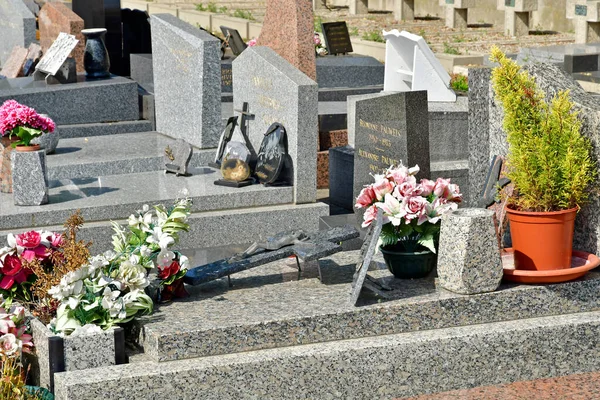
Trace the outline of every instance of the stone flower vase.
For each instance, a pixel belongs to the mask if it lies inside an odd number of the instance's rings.
[[[477,208],[465,208],[446,215],[442,219],[439,244],[437,269],[439,280],[439,285],[443,288],[461,294],[475,294],[495,291],[498,287],[503,276],[503,269],[494,219],[495,211]]]
[[[110,61],[107,49],[104,42],[104,37],[107,31],[105,28],[96,28],[92,29],[85,29],[80,32],[86,37],[86,43],[83,62],[87,78],[106,78],[110,77]]]
[[[31,146],[18,146],[11,153],[11,161],[13,192],[14,205],[29,206],[42,205],[48,203],[48,185],[45,150],[40,149],[40,145],[35,145]]]

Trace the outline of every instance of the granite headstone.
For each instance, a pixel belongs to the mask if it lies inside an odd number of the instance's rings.
[[[33,14],[21,0],[1,0],[0,5],[0,66],[5,63],[14,47],[18,46],[26,48],[32,43],[36,41],[36,20]]]
[[[85,41],[81,32],[84,28],[84,21],[64,4],[57,2],[46,2],[42,8],[39,15],[38,20],[40,35],[40,44],[44,53],[50,48],[61,32],[75,36],[78,41],[70,56],[74,58],[76,62],[78,72],[84,72],[83,58],[85,46]]]
[[[245,102],[249,105],[249,113],[255,117],[248,120],[248,134],[254,155],[260,147],[264,134],[273,122],[279,122],[286,128],[288,140],[288,151],[291,158],[293,173],[294,197],[296,203],[311,203],[316,201],[316,145],[318,141],[318,88],[316,83],[268,47],[257,46],[246,49],[233,63],[234,93],[234,109],[242,109]]]
[[[25,63],[27,58],[28,50],[25,48],[19,46],[15,46],[6,61],[3,65],[0,73],[8,78],[16,78],[22,76],[23,67]]]
[[[40,71],[51,75],[55,75],[65,62],[73,50],[76,46],[78,42],[75,36],[61,32],[50,48],[45,53],[45,54],[36,67],[36,71]]]
[[[322,23],[322,30],[325,43],[329,55],[344,54],[353,52],[352,44],[350,38],[349,32],[345,21],[336,22]]]
[[[256,44],[260,46],[268,46],[311,79],[316,80],[316,63],[314,41],[314,24],[311,0],[268,0],[262,29]]]
[[[83,19],[84,23],[86,29],[99,28],[107,28],[107,33],[105,37],[105,42],[111,63],[110,72],[115,75],[128,76],[129,72],[123,65],[123,31],[121,13],[121,4],[120,0],[72,0],[72,10]]]
[[[418,178],[429,178],[430,172],[430,160],[427,91],[416,91],[415,92],[383,93],[354,96],[348,96],[348,131],[349,143],[355,147],[354,164],[354,180],[353,197],[356,198],[364,186],[373,183],[372,174],[379,174],[389,167],[401,163],[408,167],[419,165],[420,169]]]
[[[156,116],[156,129],[160,132],[176,138],[184,139],[193,146],[203,149],[217,147],[221,126],[221,82],[220,59],[220,40],[170,14],[156,14],[151,16],[153,56],[154,87]]]

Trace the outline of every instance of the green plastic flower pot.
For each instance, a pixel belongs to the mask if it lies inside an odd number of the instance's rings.
[[[435,267],[437,263],[437,255],[429,250],[414,252],[401,252],[389,247],[386,248],[380,247],[385,262],[388,269],[396,278],[403,279],[414,279],[427,277]]]
[[[36,386],[32,386],[26,385],[25,387],[26,391],[28,394],[36,396],[37,399],[42,400],[54,400],[55,398],[53,394],[48,390],[45,388]]]

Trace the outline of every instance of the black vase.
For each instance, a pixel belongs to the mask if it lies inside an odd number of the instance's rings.
[[[428,276],[437,264],[437,255],[429,250],[410,252],[404,252],[394,249],[394,247],[380,247],[384,259],[389,271],[397,278],[404,279],[410,279],[423,278]]]
[[[85,29],[81,31],[86,38],[86,44],[83,62],[86,73],[86,77],[91,78],[105,78],[110,77],[110,61],[107,49],[104,42],[104,37],[107,31],[105,28],[95,28],[93,29]]]

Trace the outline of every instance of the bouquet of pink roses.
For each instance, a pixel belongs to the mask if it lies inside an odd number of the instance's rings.
[[[436,253],[436,241],[439,234],[441,217],[445,214],[456,210],[462,198],[458,185],[450,183],[450,179],[439,178],[435,181],[423,178],[418,184],[415,176],[419,171],[419,167],[408,168],[401,165],[396,167],[391,167],[382,175],[374,175],[375,182],[361,190],[354,207],[366,209],[362,226],[367,227],[375,220],[377,213],[382,212],[384,224],[380,238],[382,247],[397,247],[401,250],[412,252],[420,245]]]
[[[42,135],[42,133],[50,133],[55,131],[55,123],[49,118],[38,114],[34,109],[21,104],[14,100],[7,100],[0,107],[0,135],[9,137],[16,136],[20,139],[17,143],[13,143],[13,147],[17,145],[29,146],[31,141],[35,138]]]
[[[39,260],[43,264],[49,264],[51,255],[58,250],[63,240],[63,236],[54,232],[44,231],[30,231],[17,235],[9,234],[7,237],[8,246],[0,249],[0,294],[6,299],[7,305],[11,304],[13,299],[16,298],[27,301],[31,300],[29,288],[36,278],[32,271],[23,265],[25,261]]]

